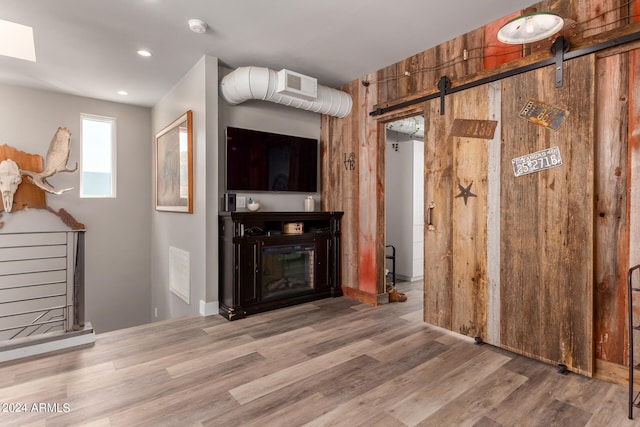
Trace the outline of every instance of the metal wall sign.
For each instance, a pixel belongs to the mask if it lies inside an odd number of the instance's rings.
[[[482,120],[460,119],[454,119],[451,131],[451,136],[485,139],[489,140],[493,139],[498,122],[493,120]]]
[[[554,130],[558,130],[564,119],[569,113],[568,111],[534,100],[530,99],[520,112],[519,116],[541,126]]]
[[[512,159],[513,170],[516,177],[548,169],[562,165],[562,160],[558,146],[543,150]]]

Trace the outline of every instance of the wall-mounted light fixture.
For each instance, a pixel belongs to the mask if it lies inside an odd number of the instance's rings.
[[[498,32],[497,36],[499,41],[509,44],[521,44],[530,43],[548,38],[562,29],[564,24],[563,18],[556,14],[548,12],[535,12],[522,15],[509,21],[502,26]]]

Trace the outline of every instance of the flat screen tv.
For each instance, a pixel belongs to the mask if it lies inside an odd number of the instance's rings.
[[[264,192],[318,192],[318,143],[316,139],[231,127],[227,127],[226,132],[226,191],[249,192],[259,191]]]

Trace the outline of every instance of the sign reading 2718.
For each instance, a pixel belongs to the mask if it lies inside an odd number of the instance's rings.
[[[558,146],[554,147],[512,159],[512,164],[515,176],[520,176],[548,169],[562,165],[562,160]]]

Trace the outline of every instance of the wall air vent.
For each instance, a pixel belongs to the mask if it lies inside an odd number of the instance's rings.
[[[300,74],[290,70],[284,69],[278,71],[278,82],[276,92],[282,94],[311,101],[317,99],[317,80],[314,78]]]
[[[289,73],[285,75],[287,79],[286,85],[288,89],[302,90],[302,80],[300,76]]]

